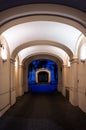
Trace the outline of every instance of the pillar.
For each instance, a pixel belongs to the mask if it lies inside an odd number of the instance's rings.
[[[18,59],[16,57],[15,66],[15,85],[16,93],[16,97],[20,96],[19,95],[19,72],[18,63]]]
[[[86,61],[82,62],[83,61],[79,61],[78,74],[78,105],[81,109],[82,110],[86,113]]]
[[[67,76],[67,67],[68,69],[67,65],[63,65],[62,70],[62,93],[66,98],[66,93],[67,81],[68,81]]]
[[[12,106],[16,101],[16,95],[15,82],[15,60],[11,59],[10,60],[10,102]]]
[[[58,84],[57,88],[60,93],[62,90],[62,67],[58,66]]]
[[[71,74],[71,78],[70,91],[70,101],[72,105],[77,106],[78,104],[78,60],[79,59],[75,58],[71,60],[71,68],[70,72]]]
[[[24,93],[24,84],[23,80],[24,82],[23,77],[23,65],[19,65],[18,69],[19,67],[19,96],[22,96]]]
[[[26,94],[29,90],[28,81],[28,67],[25,66],[23,70],[24,76],[24,91]]]

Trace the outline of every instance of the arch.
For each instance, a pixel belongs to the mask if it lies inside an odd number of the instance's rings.
[[[86,18],[85,20],[86,15],[85,13],[78,10],[74,9],[70,7],[67,7],[62,5],[46,4],[48,5],[44,4],[34,4],[32,5],[26,5],[18,7],[17,7],[10,9],[1,12],[1,17],[0,15],[1,21],[0,19],[1,30],[0,28],[1,32],[2,32],[8,28],[17,24],[19,22],[14,20],[19,19],[20,22],[20,18],[23,23],[22,18],[26,19],[25,18],[29,16],[29,17],[31,16],[37,16],[37,18],[36,17],[34,18],[39,19],[40,21],[41,17],[40,16],[44,17],[42,16],[44,16],[45,21],[46,19],[47,18],[48,20],[50,19],[46,17],[47,16],[52,16],[52,17],[56,16],[56,17],[53,21],[57,18],[58,21],[58,17],[63,18],[65,19],[60,21],[64,21],[64,23],[66,23],[75,27],[80,28],[78,29],[83,31],[84,34],[85,33],[86,35],[86,32],[84,32],[85,31],[84,28],[86,27]],[[6,24],[7,24],[7,26],[2,26]],[[25,19],[24,22],[26,22]],[[32,22],[31,18],[30,19]],[[80,26],[81,24],[81,28]],[[81,29],[82,27],[83,29]],[[70,21],[67,21],[68,20]]]
[[[81,34],[78,39],[77,42],[75,49],[75,57],[78,57],[78,51],[81,45],[80,45],[82,41],[85,37],[85,35]]]
[[[28,69],[27,69],[30,63],[32,63],[33,61],[35,61],[35,60],[40,60],[41,59],[41,60],[50,60],[53,61],[58,66],[58,75],[60,76],[58,77],[58,86],[62,86],[62,78],[61,78],[62,71],[61,70],[62,70],[62,64],[63,64],[63,62],[61,58],[59,59],[60,58],[51,54],[40,54],[40,55],[38,55],[36,54],[36,55],[32,55],[32,56],[28,57],[28,59],[24,59],[23,64],[24,65],[25,69],[24,69],[26,71],[25,73],[26,73],[24,77],[26,77],[25,80],[27,85],[27,76],[28,74],[27,74],[27,71]],[[27,86],[28,86],[28,85]]]
[[[79,58],[81,61],[85,61],[86,59],[86,37],[83,37],[78,48],[78,49],[77,53]]]
[[[39,83],[39,74],[43,72],[47,74],[48,80],[47,82],[50,83],[50,77],[51,79],[50,71],[48,69],[42,68],[40,70],[39,68],[36,72],[36,83]]]
[[[59,64],[63,64],[63,60],[61,59],[62,58],[56,55],[53,55],[50,53],[51,54],[47,53],[48,54],[44,53],[43,55],[43,53],[39,55],[39,53],[37,53],[32,55],[31,55],[23,59],[22,63],[25,64],[25,62],[28,62],[29,65],[32,61],[42,59],[46,59],[46,60],[50,59],[57,64],[58,63]]]
[[[61,5],[44,4],[40,5],[38,4],[34,4],[32,5],[28,5],[12,8],[14,9],[9,9],[5,11],[2,11],[1,14],[1,23],[0,21],[1,26],[0,33],[1,33],[7,29],[8,29],[13,26],[19,24],[28,22],[37,21],[52,21],[57,22],[64,23],[68,25],[70,25],[78,29],[85,35],[86,35],[86,18],[85,20],[86,15],[85,13],[75,9],[72,9],[72,8]],[[61,48],[64,48],[63,50],[67,51],[68,55],[72,55],[70,57],[74,56],[73,55],[73,53],[71,53],[69,48],[65,50],[66,49],[64,47]],[[40,8],[37,7],[40,6]],[[22,44],[21,47],[22,49]]]
[[[59,23],[59,22],[43,21],[34,21],[36,22],[31,22],[20,24],[11,28],[10,28],[1,34],[7,39],[10,50],[10,53],[12,53],[14,49],[18,46],[19,46],[28,42],[28,43],[32,41],[52,41],[57,43],[57,42],[66,46],[74,53],[76,43],[78,38],[82,33],[80,31],[73,27],[66,24]],[[66,29],[66,34],[65,32]]]
[[[40,41],[32,41],[21,45],[16,48],[13,52],[11,56],[13,58],[15,58],[16,54],[23,49],[29,47],[33,46],[33,47],[37,45],[40,45],[41,42],[41,45],[48,45],[60,48],[66,52],[71,59],[73,55],[73,54],[71,50],[67,47],[66,46],[59,43],[55,43],[57,42],[42,40],[44,41],[40,40],[42,41],[38,40]]]

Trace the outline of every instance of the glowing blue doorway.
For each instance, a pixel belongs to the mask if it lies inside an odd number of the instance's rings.
[[[54,62],[50,60],[36,60],[32,62],[31,62],[29,66],[28,67],[28,83],[30,92],[53,92],[57,90],[58,78],[58,67],[55,62]]]

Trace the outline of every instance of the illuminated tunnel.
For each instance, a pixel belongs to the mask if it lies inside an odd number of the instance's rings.
[[[28,67],[28,84],[30,92],[53,92],[57,90],[58,78],[58,67],[55,62],[54,62],[50,60],[36,60],[32,62],[31,62]]]

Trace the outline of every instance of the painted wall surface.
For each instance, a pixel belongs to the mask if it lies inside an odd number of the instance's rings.
[[[9,55],[9,51],[7,50],[8,51],[7,54],[7,61],[3,61],[1,56],[0,54],[0,117],[10,106],[10,62]],[[3,38],[0,39],[3,41],[6,48],[7,49],[8,49],[7,45],[3,39]],[[1,55],[1,50],[0,49],[0,53]]]

